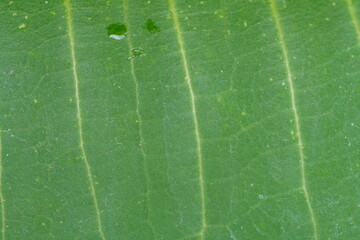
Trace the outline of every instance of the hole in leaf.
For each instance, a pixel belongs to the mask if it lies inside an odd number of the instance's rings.
[[[125,38],[126,36],[127,28],[125,24],[119,23],[115,23],[108,25],[106,28],[108,32],[107,31],[107,35],[111,38],[118,40],[121,40]]]

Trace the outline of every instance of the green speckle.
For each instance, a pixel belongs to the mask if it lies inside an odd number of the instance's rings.
[[[145,26],[146,24],[146,29],[151,33],[153,33],[160,32],[160,28],[155,24],[153,20],[149,19],[148,18],[146,22]]]
[[[127,32],[127,28],[125,24],[118,23],[115,23],[108,25],[106,28],[108,32],[108,36],[113,35],[123,35]]]
[[[293,139],[295,139],[297,136],[296,132],[292,131],[290,133]]]
[[[17,28],[22,29],[26,28],[26,24],[22,23],[24,24],[19,25],[19,27]]]
[[[131,49],[131,57],[134,58],[138,57],[143,55],[144,53],[142,48],[135,48]]]

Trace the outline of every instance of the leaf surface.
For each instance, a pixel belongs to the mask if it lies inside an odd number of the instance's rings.
[[[138,240],[165,240],[315,239],[358,239],[360,232],[359,150],[360,146],[360,83],[360,26],[358,20],[360,5],[358,1],[346,0],[327,1],[263,0],[238,1],[234,0],[195,1],[65,0],[31,1],[16,0],[1,2],[1,63],[0,172],[1,236],[3,240],[21,239]]]

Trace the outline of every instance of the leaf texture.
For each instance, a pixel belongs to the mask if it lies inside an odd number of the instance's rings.
[[[318,1],[310,0],[214,0],[200,1],[161,0],[62,0],[32,1],[15,0],[1,2],[1,65],[0,170],[1,240],[21,239],[136,240],[177,240],[310,239],[314,240],[357,239],[360,234],[360,138],[360,70],[360,2],[353,0]]]

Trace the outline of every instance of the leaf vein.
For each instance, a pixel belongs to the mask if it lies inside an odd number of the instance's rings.
[[[131,51],[133,48],[128,14],[128,0],[124,0],[123,4],[125,23],[127,27],[127,41],[129,50],[130,58],[131,75],[135,86],[136,104],[136,112],[138,123],[138,132],[140,139],[140,151],[142,155],[143,161],[143,166],[146,183],[146,197],[147,202],[146,206],[147,210],[147,220],[148,224],[151,229],[153,234],[155,234],[154,226],[151,221],[150,197],[150,178],[149,174],[147,170],[147,163],[146,154],[143,146],[144,140],[143,132],[142,127],[142,120],[140,112],[140,102],[139,83],[138,79],[135,73],[135,68],[134,59],[131,55]]]
[[[2,152],[2,130],[0,130],[0,194],[1,212],[2,226],[1,231],[1,235],[3,240],[5,240],[6,223],[5,214],[5,200],[3,194],[2,188],[3,184],[2,183],[3,173]]]
[[[304,195],[307,207],[310,214],[311,221],[313,229],[314,239],[317,240],[318,238],[317,227],[317,223],[315,217],[308,190],[307,185],[306,177],[305,160],[303,149],[303,143],[301,135],[299,118],[296,104],[295,91],[293,84],[293,80],[292,73],[290,66],[287,48],[281,23],[279,14],[277,8],[276,4],[276,0],[269,0],[270,2],[272,13],[275,23],[278,34],[280,44],[284,60],[291,98],[291,104],[294,117],[295,121],[295,125],[297,133],[298,148],[300,160],[301,176],[301,187],[303,190]]]
[[[360,44],[360,28],[356,14],[355,7],[353,5],[353,1],[351,0],[346,0],[347,6],[350,13],[352,23],[355,29],[357,36],[358,43]]]
[[[176,5],[175,0],[168,0],[170,10],[172,14],[173,23],[177,38],[178,43],[180,50],[183,66],[185,72],[186,84],[187,84],[190,96],[193,119],[195,131],[195,135],[197,148],[197,154],[199,173],[200,192],[201,198],[201,228],[198,234],[202,240],[204,239],[204,234],[207,226],[206,219],[206,207],[204,175],[202,153],[202,145],[200,135],[199,126],[196,107],[196,97],[193,90],[192,81],[191,77],[187,58],[181,29],[179,19],[177,13]]]
[[[101,216],[96,195],[96,191],[94,186],[92,173],[91,171],[91,167],[87,158],[86,152],[84,146],[83,133],[81,113],[81,109],[79,89],[79,83],[77,71],[77,65],[75,51],[75,43],[73,31],[71,8],[70,0],[64,0],[64,3],[66,11],[66,16],[68,32],[68,36],[70,44],[71,57],[72,63],[72,69],[75,87],[76,106],[77,112],[77,116],[79,132],[79,142],[83,161],[86,167],[87,175],[90,187],[91,193],[95,207],[97,222],[98,231],[100,235],[102,240],[106,240],[102,227]]]

